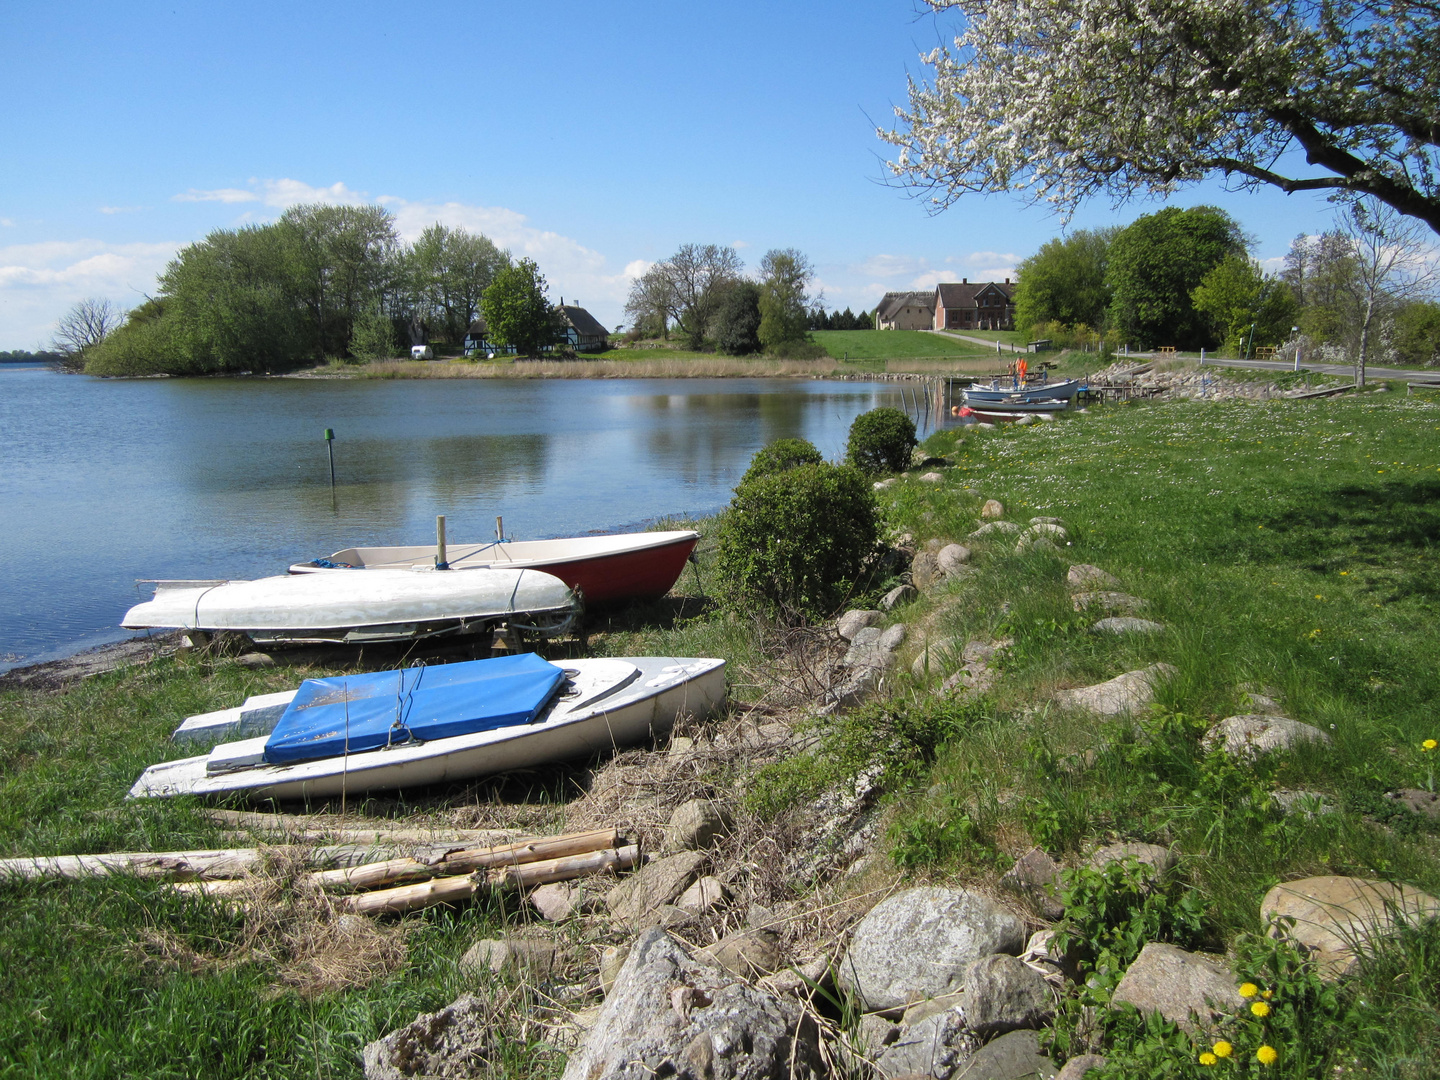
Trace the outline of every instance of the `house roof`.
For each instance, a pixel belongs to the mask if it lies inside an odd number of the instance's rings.
[[[586,336],[608,336],[608,331],[587,310],[581,307],[570,305],[562,305],[561,310],[569,324],[580,334]]]
[[[1014,283],[978,282],[963,282],[959,283],[941,283],[936,286],[938,305],[947,308],[973,306],[977,296],[989,290],[998,290],[1008,302],[1013,299]]]
[[[927,309],[931,308],[933,303],[933,294],[928,292],[915,292],[887,292],[879,303],[876,313],[877,320],[889,320],[904,306],[916,306]]]

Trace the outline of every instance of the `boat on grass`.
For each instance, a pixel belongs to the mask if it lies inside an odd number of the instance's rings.
[[[547,633],[561,633],[577,613],[577,601],[564,581],[540,570],[512,568],[478,570],[461,574],[440,573],[390,569],[364,574],[281,575],[248,581],[159,581],[153,599],[129,609],[121,623],[127,629],[179,628],[211,632],[224,630],[247,633],[255,642],[327,642],[360,643],[416,639],[455,633],[476,633],[499,624]]]
[[[641,657],[570,660],[561,666],[524,652],[507,657],[305,681],[287,702],[253,699],[237,709],[187,719],[174,734],[177,740],[242,738],[219,742],[208,753],[149,766],[130,789],[130,798],[190,795],[288,799],[319,798],[454,781],[582,757],[641,742],[669,731],[680,716],[708,717],[723,704],[726,692],[723,659]]]
[[[478,544],[446,544],[445,562],[449,571],[491,568],[524,568],[543,571],[561,579],[590,605],[635,599],[652,599],[664,596],[677,581],[699,538],[698,532],[683,530],[527,541],[501,540]],[[409,546],[346,548],[321,559],[291,565],[290,574],[301,575],[353,569],[434,571],[439,557],[438,544]]]
[[[1064,399],[1051,401],[1026,401],[1015,399],[1004,399],[997,401],[969,402],[967,393],[967,404],[956,413],[963,419],[971,416],[977,421],[993,423],[1013,422],[1027,416],[1044,418],[1052,416],[1068,409],[1069,401]]]
[[[1077,379],[1064,380],[1051,383],[1030,383],[1022,385],[1014,378],[993,380],[989,385],[974,384],[964,390],[966,403],[974,405],[1014,400],[1030,402],[1070,401],[1084,388],[1084,381]]]

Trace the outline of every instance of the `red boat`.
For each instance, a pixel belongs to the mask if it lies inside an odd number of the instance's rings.
[[[700,536],[695,531],[666,531],[529,541],[502,540],[478,544],[446,543],[447,571],[436,571],[437,545],[345,548],[326,558],[292,565],[289,573],[296,574],[374,569],[446,572],[478,568],[519,568],[540,570],[561,579],[590,605],[634,599],[650,599],[664,596],[675,583]]]

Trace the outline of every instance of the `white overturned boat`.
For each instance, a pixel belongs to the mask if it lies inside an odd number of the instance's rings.
[[[251,699],[239,708],[190,718],[174,733],[178,742],[242,738],[218,743],[209,753],[148,767],[130,790],[130,798],[193,795],[288,799],[317,798],[452,781],[575,758],[637,743],[669,730],[681,715],[705,718],[722,705],[726,691],[723,659],[646,657],[572,660],[561,667],[529,653],[485,660],[306,681],[296,692]]]
[[[165,628],[243,631],[256,641],[365,642],[399,640],[479,630],[502,621],[555,630],[575,612],[575,599],[565,582],[540,570],[491,568],[458,574],[433,571],[423,572],[407,570],[378,570],[363,574],[283,575],[247,581],[157,581],[154,599],[131,608],[121,622],[128,629]]]
[[[662,597],[675,584],[700,536],[696,531],[678,530],[527,541],[501,540],[477,544],[430,545],[346,548],[324,558],[291,565],[289,572],[296,575],[359,569],[398,569],[433,570],[442,559],[450,571],[480,568],[531,568],[555,575],[581,594],[587,604]]]

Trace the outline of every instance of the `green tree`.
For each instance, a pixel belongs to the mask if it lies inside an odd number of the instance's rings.
[[[852,423],[847,442],[847,462],[866,473],[876,473],[885,471],[898,472],[909,466],[913,451],[917,444],[915,424],[904,412],[890,407],[880,407],[859,415]]]
[[[415,310],[425,321],[436,326],[444,340],[453,344],[461,341],[469,325],[480,311],[481,297],[500,271],[510,265],[510,256],[485,236],[436,223],[423,231],[409,251],[405,260]]]
[[[317,205],[292,206],[281,216],[280,225],[294,232],[294,274],[299,296],[311,319],[316,359],[348,352],[354,319],[394,291],[399,276],[398,243],[392,215],[381,206]]]
[[[1093,0],[1062,4],[1052,0],[929,0],[931,8],[959,12],[964,24],[953,51],[938,48],[923,59],[934,70],[930,84],[910,82],[910,108],[897,110],[898,129],[878,133],[900,150],[890,168],[904,181],[929,190],[934,205],[945,206],[965,192],[1026,192],[1035,200],[1069,211],[1091,196],[1170,195],[1177,186],[1217,174],[1246,185],[1370,195],[1440,231],[1440,178],[1435,117],[1440,114],[1440,14],[1432,0]]]
[[[1223,347],[1233,355],[1241,355],[1252,346],[1275,346],[1288,339],[1298,308],[1290,289],[1282,280],[1264,274],[1256,261],[1231,254],[1208,273],[1192,293],[1192,301],[1197,311],[1210,319],[1215,333],[1223,342]]]
[[[733,247],[715,245],[685,244],[669,259],[654,266],[633,283],[626,310],[634,326],[651,329],[676,324],[691,349],[702,349],[707,336],[713,334],[712,321],[731,286],[741,279],[743,264]]]
[[[1106,280],[1111,290],[1110,321],[1129,342],[1149,346],[1173,346],[1184,349],[1212,347],[1216,342],[1208,322],[1194,307],[1191,294],[1209,272],[1229,255],[1245,255],[1246,244],[1238,226],[1222,209],[1202,205],[1191,209],[1168,208],[1142,217],[1118,232],[1110,246]]]
[[[796,438],[781,438],[770,443],[755,454],[747,471],[742,478],[739,487],[762,476],[768,476],[804,464],[820,464],[824,460],[818,449],[807,440]]]
[[[1440,304],[1430,301],[1415,301],[1400,307],[1395,316],[1394,344],[1398,360],[1405,365],[1432,367],[1440,365]]]
[[[727,291],[716,312],[712,322],[715,343],[718,350],[731,355],[741,355],[757,352],[762,347],[759,334],[762,323],[760,304],[762,295],[760,287],[749,281],[738,281]]]
[[[1301,306],[1298,321],[1302,334],[1316,342],[1342,343],[1347,340],[1354,322],[1352,308],[1352,284],[1358,269],[1353,251],[1346,237],[1336,229],[1314,237],[1303,235],[1296,238],[1287,254],[1282,277]]]
[[[1016,328],[1026,333],[1039,324],[1054,322],[1071,327],[1082,324],[1094,327],[1103,326],[1111,297],[1106,281],[1109,248],[1119,228],[1107,228],[1095,230],[1079,230],[1062,239],[1058,238],[1045,243],[1038,252],[1020,263],[1015,294]]]
[[[767,350],[776,351],[791,343],[804,341],[806,337],[810,300],[807,294],[808,285],[813,276],[813,269],[805,256],[795,249],[771,249],[763,258],[760,267],[762,278],[760,287],[759,308],[761,316],[759,331],[760,342]]]
[[[490,338],[498,344],[514,347],[519,355],[538,356],[542,348],[553,344],[557,338],[554,311],[548,299],[546,281],[533,260],[523,258],[517,263],[500,271],[482,296],[482,308]]]

